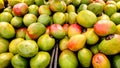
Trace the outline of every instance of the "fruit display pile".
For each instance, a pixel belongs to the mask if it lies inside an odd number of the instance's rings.
[[[120,68],[120,0],[4,0],[0,0],[0,68]]]

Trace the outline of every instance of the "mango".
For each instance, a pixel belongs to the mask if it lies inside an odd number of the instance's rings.
[[[116,34],[112,35],[110,35],[106,37],[106,38],[102,40],[98,46],[99,51],[107,55],[114,55],[119,53],[120,51],[119,46],[120,48],[120,44],[119,41],[120,43],[119,37],[120,39],[120,35]]]
[[[50,60],[51,58],[49,53],[47,52],[41,51],[36,54],[38,55],[36,55],[30,59],[30,67],[33,68],[47,68],[48,64],[49,66]]]
[[[46,29],[44,25],[40,23],[32,23],[32,24],[28,26],[27,31],[28,36],[32,39],[38,39],[40,35],[41,36],[44,32],[45,34]]]
[[[88,45],[92,45],[96,44],[99,40],[99,38],[96,33],[95,33],[93,28],[87,28],[87,30],[84,34],[86,37],[86,42]]]
[[[9,47],[9,41],[1,37],[0,38],[0,54],[8,51]]]
[[[25,3],[18,3],[13,6],[13,11],[16,16],[21,16],[25,15],[28,11],[28,5]]]
[[[114,34],[115,33],[117,28],[116,27],[115,23],[109,20],[99,20],[99,22],[98,20],[94,26],[94,29],[95,33],[99,36],[106,36],[110,34]]]
[[[75,35],[83,33],[82,32],[82,27],[80,25],[76,24],[71,24],[68,28],[68,37],[71,37]],[[73,33],[73,31],[74,31],[74,32]]]
[[[64,38],[60,40],[59,45],[59,49],[62,51],[66,49],[67,49],[68,40],[69,40],[67,36],[64,37]]]
[[[70,49],[72,51],[77,51],[81,49],[85,46],[86,41],[86,37],[84,35],[78,34],[73,36],[69,39],[68,44],[68,49]]]
[[[78,13],[77,18],[77,20],[78,24],[79,24],[84,27],[88,27],[86,28],[90,27],[94,27],[92,26],[96,23],[97,19],[96,15],[91,11],[89,10],[82,10]]]
[[[17,54],[17,44],[21,42],[21,41],[25,41],[24,40],[23,38],[17,38],[15,39],[14,39],[10,42],[9,47],[9,52],[15,54]]]
[[[1,53],[0,56],[0,61],[1,59],[0,63],[0,67],[2,68],[5,68],[9,66],[11,62],[11,60],[13,56],[13,54],[8,52],[4,53]]]
[[[111,65],[109,60],[106,55],[105,55],[101,53],[98,53],[94,55],[92,59],[92,64],[94,68],[111,68]]]
[[[15,29],[14,28],[10,23],[6,22],[0,22],[0,33],[1,37],[8,39],[10,39],[14,37],[15,35]]]
[[[63,25],[65,21],[65,14],[62,12],[56,12],[55,14],[54,12],[53,19],[54,24],[58,24]]]
[[[78,51],[78,57],[79,61],[83,68],[84,66],[85,68],[88,67],[86,68],[90,67],[92,60],[92,53],[89,49],[85,48],[82,48],[82,49]]]
[[[59,60],[59,64],[60,68],[77,68],[78,66],[78,61],[76,56],[72,51],[68,50],[64,50],[60,53]]]
[[[52,24],[50,27],[50,34],[52,35],[57,39],[61,39],[65,37],[65,31],[61,25],[59,24]]]
[[[55,39],[49,36],[49,34],[43,34],[43,35],[39,37],[37,43],[40,49],[41,50],[45,51],[49,51],[54,47],[55,43]]]
[[[28,58],[31,57],[35,56],[38,52],[38,46],[36,42],[32,40],[25,40],[23,41],[22,41],[15,46],[17,46],[16,49],[17,47],[17,52],[20,56]]]
[[[11,63],[14,68],[27,68],[28,66],[28,60],[27,59],[22,57],[18,54],[17,54],[13,56],[11,60]]]

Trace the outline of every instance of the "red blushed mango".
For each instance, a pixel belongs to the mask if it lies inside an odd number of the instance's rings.
[[[110,62],[107,57],[103,54],[102,53],[98,53],[93,56],[92,61],[93,68],[110,68],[111,66],[110,67]]]
[[[65,31],[61,25],[59,24],[52,24],[50,27],[50,34],[56,38],[57,39],[61,39],[65,37]]]
[[[25,38],[26,33],[27,29],[28,28],[23,27],[25,28],[20,28],[16,30],[16,37],[19,38]]]
[[[32,39],[38,39],[39,37],[40,36],[46,32],[46,28],[43,24],[39,23],[32,23],[32,24],[28,26],[27,31],[28,36]]]
[[[94,26],[94,30],[97,35],[102,36],[106,36],[110,34],[114,34],[115,33],[117,28],[116,27],[116,26],[112,21],[108,20],[99,20]]]
[[[84,47],[86,41],[86,37],[84,35],[78,34],[79,35],[75,35],[70,38],[68,42],[68,49],[72,50],[73,51],[77,51]]]
[[[28,12],[28,5],[25,3],[19,3],[13,6],[13,11],[16,16],[22,16]]]
[[[64,23],[63,28],[65,30],[66,36],[68,33],[68,29],[70,25],[69,24],[65,24]]]
[[[71,37],[77,34],[81,34],[82,32],[82,27],[80,25],[76,24],[71,24],[68,29],[68,36]]]

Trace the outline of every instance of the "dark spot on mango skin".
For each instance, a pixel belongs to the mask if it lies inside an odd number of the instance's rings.
[[[108,35],[105,39],[106,40],[111,40],[114,36],[114,34],[110,34],[112,35]]]

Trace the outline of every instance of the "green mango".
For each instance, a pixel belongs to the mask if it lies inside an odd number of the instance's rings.
[[[28,8],[29,13],[33,14],[37,16],[38,16],[39,13],[38,12],[39,7],[37,5],[33,4],[34,5],[30,5]]]
[[[87,4],[81,4],[77,10],[77,14],[78,13],[82,10],[86,10],[88,6]]]
[[[37,22],[41,23],[46,26],[48,26],[49,25],[51,21],[51,17],[49,15],[45,14],[42,14],[38,17]]]
[[[78,61],[76,56],[72,51],[68,50],[64,50],[60,53],[59,60],[59,64],[60,68],[77,68],[78,66]]]
[[[109,16],[111,16],[113,14],[117,12],[117,6],[113,4],[109,4],[105,5],[104,9],[104,13]]]
[[[118,54],[119,55],[114,55],[112,59],[112,62],[113,68],[120,68],[120,55]]]
[[[1,37],[0,38],[0,54],[8,51],[9,47],[9,41]]]
[[[65,14],[62,12],[56,12],[55,14],[54,12],[53,19],[54,23],[57,24],[63,25],[65,22]]]
[[[43,34],[43,35],[39,37],[37,42],[40,49],[41,50],[45,51],[49,51],[54,47],[55,43],[55,39],[49,36],[49,34]]]
[[[110,35],[103,40],[102,40],[98,46],[98,48],[100,51],[101,52],[107,55],[114,55],[119,53],[120,51],[120,42],[119,44],[120,40],[120,35],[116,34],[112,35]]]
[[[8,39],[10,39],[14,37],[15,35],[15,29],[14,28],[10,23],[6,22],[0,22],[0,33],[1,37]]]
[[[49,66],[50,61],[51,57],[50,59],[50,54],[47,52],[41,51],[39,52],[38,52],[36,56],[32,57],[30,60],[30,67],[33,68],[47,68],[48,64]]]
[[[22,57],[18,54],[17,54],[13,56],[11,60],[11,63],[14,68],[27,68],[28,66],[28,60],[27,59]]]
[[[21,41],[25,41],[24,40],[23,38],[16,38],[12,40],[9,45],[9,52],[14,53],[12,54],[17,54],[17,44],[21,42]]]
[[[77,20],[76,21],[77,15],[75,12],[69,12],[68,15],[68,20],[69,24],[75,24]]]
[[[87,8],[87,9],[91,11],[97,15],[102,14],[104,6],[102,3],[96,2],[92,2],[94,3],[90,3]]]
[[[50,2],[49,8],[50,6],[51,11],[56,12],[65,12],[66,11],[66,7],[67,7],[65,2],[62,0],[50,0],[49,4]]]
[[[5,68],[9,66],[11,62],[11,60],[13,56],[13,54],[8,52],[4,53],[1,53],[0,56],[0,68]],[[4,57],[4,58],[3,59],[3,57]]]
[[[64,38],[60,40],[59,45],[60,50],[62,51],[66,49],[67,49],[68,40],[69,40],[67,36],[64,37]]]
[[[93,28],[87,28],[87,30],[84,34],[86,37],[86,42],[88,45],[92,45],[97,43],[99,40],[99,38],[96,33],[95,33]]]
[[[79,6],[81,2],[81,0],[73,0],[72,3],[74,6]]]
[[[91,46],[90,49],[93,54],[95,54],[99,53],[98,44]]]
[[[75,6],[71,4],[67,6],[67,10],[68,14],[70,12],[75,12]]]
[[[38,12],[40,13],[38,14],[46,14],[51,15],[52,13],[49,7],[49,5],[44,5],[46,4],[39,6]]]
[[[87,68],[90,67],[92,59],[92,53],[89,49],[85,48],[82,48],[82,49],[78,51],[78,57],[79,61],[82,66],[83,67]]]

